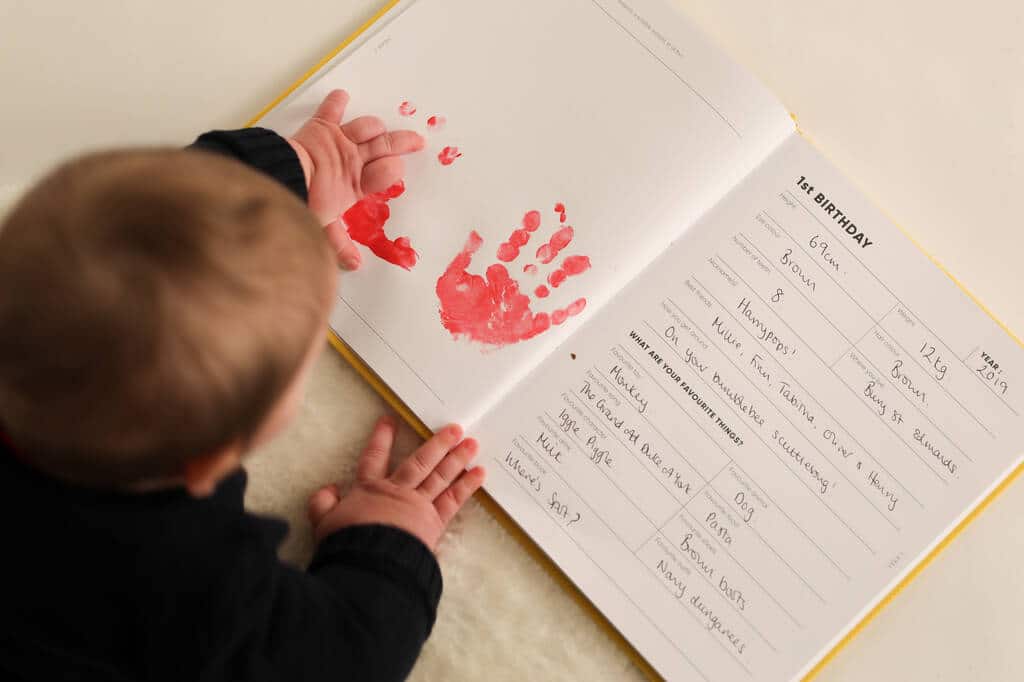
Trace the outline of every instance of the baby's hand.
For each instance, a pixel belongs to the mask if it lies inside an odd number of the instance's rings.
[[[378,422],[359,461],[356,480],[351,489],[342,497],[337,485],[328,485],[312,494],[309,504],[309,516],[318,542],[332,532],[348,526],[367,524],[383,524],[397,527],[410,533],[434,550],[446,526],[471,495],[482,485],[485,475],[481,467],[465,470],[466,465],[476,454],[478,446],[474,439],[461,440],[462,430],[458,425],[450,425],[440,430],[419,448],[389,476],[387,470],[395,432],[395,422],[389,417],[382,417]]]
[[[388,131],[380,118],[363,116],[341,124],[350,97],[344,90],[336,90],[328,94],[312,117],[288,140],[298,156],[306,177],[310,207],[326,227],[328,240],[336,252],[339,264],[349,269],[355,269],[361,261],[358,249],[349,237],[341,214],[365,195],[383,191],[401,180],[404,172],[402,155],[422,149],[425,141],[418,133],[408,130]]]

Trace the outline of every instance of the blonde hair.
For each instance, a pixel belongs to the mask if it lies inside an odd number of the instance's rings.
[[[185,460],[252,436],[298,370],[329,309],[334,263],[318,222],[300,200],[270,178],[235,161],[204,152],[176,150],[126,150],[92,154],[64,164],[35,186],[13,209],[0,231],[0,421],[22,456],[46,472],[79,483],[115,487],[180,474]]]

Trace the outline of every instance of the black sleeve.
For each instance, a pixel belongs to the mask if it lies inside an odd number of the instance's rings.
[[[280,563],[269,584],[251,585],[250,595],[261,594],[259,614],[250,612],[240,658],[221,672],[236,679],[280,679],[320,681],[357,680],[364,682],[398,682],[406,678],[433,626],[442,588],[441,574],[433,553],[420,541],[404,531],[389,526],[369,525],[345,528],[323,539],[306,573]]]
[[[190,148],[215,152],[235,158],[276,179],[301,198],[304,203],[308,200],[304,171],[294,150],[284,138],[269,129],[255,128],[226,131],[220,130],[208,132],[197,138]]]

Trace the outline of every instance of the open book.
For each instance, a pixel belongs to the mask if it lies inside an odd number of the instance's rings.
[[[363,271],[341,280],[332,329],[428,427],[458,421],[480,441],[491,494],[659,674],[674,680],[789,680],[808,673],[1020,464],[1024,437],[1024,350],[805,141],[781,103],[713,46],[666,2],[655,0],[528,0],[498,4],[465,0],[399,1],[257,121],[284,132],[296,129],[331,88],[344,87],[353,94],[349,115],[382,114],[389,126],[416,128],[428,138],[428,151],[409,157],[405,185],[364,199],[344,215],[352,236],[365,245]]]

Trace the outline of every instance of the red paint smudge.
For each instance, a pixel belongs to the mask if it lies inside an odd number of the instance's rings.
[[[550,292],[548,288],[544,285],[540,285],[535,288],[534,294],[539,298],[544,298],[548,296]]]
[[[559,214],[560,223],[564,223],[566,219],[566,211],[565,207],[563,203],[560,202],[555,204],[554,211]]]
[[[527,274],[531,274],[532,275],[537,273],[537,269],[536,265],[532,264],[527,264],[523,266],[523,272]]]
[[[551,262],[564,247],[570,243],[573,237],[573,228],[570,226],[565,226],[554,233],[548,243],[539,247],[536,253],[536,257],[541,263],[546,264]]]
[[[401,195],[404,191],[404,184],[400,181],[381,192],[367,195],[347,210],[342,217],[350,236],[353,240],[366,246],[381,259],[409,270],[416,264],[418,256],[406,237],[400,237],[394,240],[389,240],[383,228],[390,216],[390,210],[387,202]]]
[[[438,115],[431,115],[427,120],[427,125],[428,129],[434,130],[438,130],[442,129],[445,125],[447,121],[446,117]]]
[[[415,114],[417,110],[415,106],[412,102],[408,101],[404,101],[399,105],[398,110],[399,114],[403,116],[411,116]]]
[[[440,163],[445,166],[451,165],[456,159],[462,156],[462,155],[458,148],[453,146],[445,146],[439,153],[437,157]]]
[[[533,313],[530,309],[530,298],[519,291],[518,283],[510,277],[504,265],[494,264],[487,268],[485,277],[469,274],[465,269],[470,265],[473,254],[482,246],[482,237],[473,230],[462,250],[455,256],[442,276],[438,279],[435,290],[441,303],[440,315],[444,327],[455,336],[464,336],[479,342],[501,346],[531,338],[550,328],[551,318],[547,313]]]

